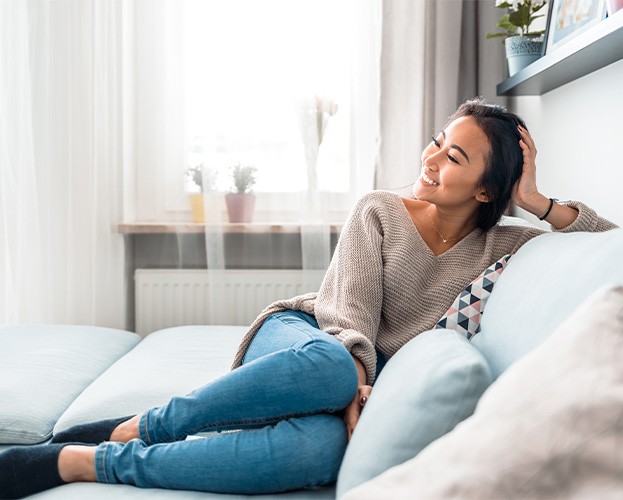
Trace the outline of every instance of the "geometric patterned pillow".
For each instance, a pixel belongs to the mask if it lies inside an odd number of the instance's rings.
[[[495,282],[501,274],[510,259],[511,255],[509,254],[504,256],[486,269],[476,278],[462,291],[458,295],[450,308],[436,325],[436,328],[444,328],[456,330],[463,335],[469,340],[480,331],[480,327],[481,317],[484,312],[485,305],[493,289]]]

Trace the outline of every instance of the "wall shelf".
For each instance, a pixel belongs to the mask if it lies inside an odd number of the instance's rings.
[[[497,85],[497,95],[513,96],[530,95],[541,95],[588,74],[600,69],[617,61],[623,59],[623,9],[622,9],[559,47]]]

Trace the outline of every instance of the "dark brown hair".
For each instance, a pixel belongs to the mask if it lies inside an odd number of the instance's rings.
[[[469,117],[473,118],[486,135],[489,143],[490,149],[486,159],[485,170],[479,184],[487,194],[490,202],[480,204],[477,216],[477,224],[480,229],[487,231],[497,223],[509,205],[513,187],[521,175],[523,166],[523,154],[519,144],[520,136],[517,126],[520,125],[527,129],[524,122],[520,117],[501,106],[487,103],[481,99],[473,99],[463,103],[449,119],[447,124],[461,117]]]

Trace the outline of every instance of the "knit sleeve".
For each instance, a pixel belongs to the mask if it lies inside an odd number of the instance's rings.
[[[569,201],[562,204],[575,208],[579,213],[575,221],[567,227],[561,229],[557,229],[552,226],[551,227],[553,231],[562,232],[601,232],[617,228],[618,226],[604,218],[600,217],[595,211],[583,203],[576,201]]]
[[[594,210],[583,203],[576,201],[567,201],[562,204],[575,208],[579,212],[577,217],[574,222],[567,226],[559,229],[550,224],[551,231],[556,232],[568,233],[575,232],[602,232],[617,228],[617,225],[604,218],[599,216]],[[518,229],[518,234],[515,241],[514,247],[510,253],[514,253],[529,240],[545,232],[547,232],[540,229],[532,228],[527,229],[522,227]]]
[[[315,306],[315,316],[321,329],[334,335],[365,366],[368,385],[375,380],[376,362],[375,343],[380,320],[383,290],[383,269],[382,246],[383,239],[382,214],[385,209],[379,195],[373,192],[361,198],[352,211],[343,229],[335,252],[318,294]]]

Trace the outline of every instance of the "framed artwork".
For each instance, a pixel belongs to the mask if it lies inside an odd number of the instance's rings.
[[[606,7],[605,0],[550,0],[545,42],[544,53],[549,53],[592,26],[596,24],[606,17]]]

